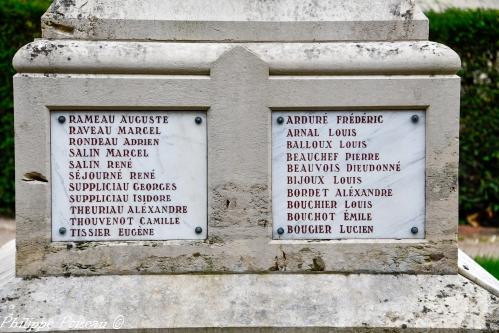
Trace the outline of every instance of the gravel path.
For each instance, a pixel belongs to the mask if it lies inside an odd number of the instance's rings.
[[[1,217],[0,218],[0,247],[12,239],[15,238],[15,221],[12,219],[8,219]]]
[[[499,258],[499,228],[484,228],[480,227],[478,228],[467,226],[459,226],[459,248],[469,255],[470,257],[483,256]]]
[[[499,0],[417,0],[417,5],[424,11],[433,10],[439,12],[441,12],[448,8],[455,7],[463,9],[489,8],[499,9]]]

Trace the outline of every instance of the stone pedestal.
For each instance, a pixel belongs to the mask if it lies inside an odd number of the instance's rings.
[[[42,19],[43,37],[21,48],[14,58],[15,76],[17,234],[16,279],[5,285],[0,314],[6,318],[33,318],[52,325],[44,330],[119,329],[134,330],[246,330],[347,331],[425,330],[498,329],[497,296],[459,275],[457,241],[457,187],[459,103],[459,57],[446,46],[428,41],[428,21],[412,1],[252,1],[248,0],[186,1],[60,1],[55,1]],[[205,201],[207,213],[193,214],[181,222],[187,228],[150,237],[148,233],[126,238],[95,230],[90,238],[71,222],[69,175],[66,158],[80,157],[54,141],[71,139],[71,124],[59,119],[86,115],[161,114],[165,116],[182,113],[193,121],[176,131],[175,141],[149,159],[130,158],[144,169],[169,170],[164,177],[183,174],[178,153],[188,154],[192,130],[205,129],[206,139],[196,154],[206,154],[206,185],[179,187],[178,193]],[[321,115],[331,122],[338,114],[371,124],[369,116],[391,115],[400,130],[386,127],[365,134],[358,133],[363,147],[397,143],[379,152],[384,163],[401,164],[404,176],[369,177],[369,172],[353,175],[356,182],[346,190],[369,186],[396,190],[392,201],[380,200],[381,204],[364,199],[365,207],[356,213],[378,216],[372,227],[383,226],[383,231],[361,236],[350,234],[320,235],[332,228],[340,228],[338,218],[346,208],[334,212],[336,220],[297,238],[278,205],[278,190],[289,185],[272,181],[287,175],[275,168],[283,160],[277,126],[289,126],[285,119],[298,115]],[[402,149],[409,135],[417,141],[411,149]],[[185,213],[200,205],[186,198]],[[129,169],[123,183],[135,183]],[[25,327],[12,326],[6,330],[20,331]],[[343,169],[346,158],[333,168]],[[131,213],[118,213],[118,217],[128,218]],[[54,200],[55,188],[62,199]],[[103,206],[117,204],[105,199]],[[101,326],[80,327],[78,323]],[[189,184],[204,183],[197,178]]]

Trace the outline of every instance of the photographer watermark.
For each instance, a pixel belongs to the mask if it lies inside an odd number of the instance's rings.
[[[123,327],[125,323],[125,319],[123,315],[118,315],[111,321],[105,321],[91,320],[73,317],[71,315],[65,316],[56,320],[50,319],[37,318],[18,316],[11,314],[9,314],[4,317],[0,317],[0,329],[12,329],[30,331],[43,331],[52,330],[57,328],[90,330],[101,329],[119,329]]]

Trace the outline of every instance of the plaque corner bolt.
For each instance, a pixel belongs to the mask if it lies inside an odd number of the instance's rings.
[[[58,121],[60,124],[64,124],[66,121],[66,117],[62,115],[58,117]]]
[[[412,227],[411,230],[412,235],[413,234],[417,234],[419,230],[418,229],[417,227]]]
[[[66,229],[65,227],[60,227],[59,230],[59,234],[64,235],[65,235],[67,230]]]
[[[198,226],[198,227],[195,228],[195,233],[197,234],[201,234],[203,230],[202,228]]]
[[[195,123],[199,125],[200,124],[201,124],[203,120],[202,117],[198,116],[196,117],[195,118]]]
[[[284,122],[284,118],[281,116],[280,115],[277,119],[277,123],[279,124],[283,124]]]
[[[419,116],[417,115],[413,115],[411,116],[411,120],[413,123],[417,123],[419,120]]]
[[[281,227],[280,227],[277,229],[277,233],[280,235],[284,234],[284,229]]]

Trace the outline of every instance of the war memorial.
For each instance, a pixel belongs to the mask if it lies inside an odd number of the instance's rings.
[[[450,332],[499,330],[499,287],[478,274],[473,262],[460,257],[457,246],[459,129],[460,59],[449,47],[428,40],[428,20],[412,0],[350,1],[165,0],[56,0],[42,18],[42,37],[21,48],[12,61],[17,72],[14,78],[16,145],[16,277],[0,288],[0,331],[104,331],[117,329],[127,332]]]

